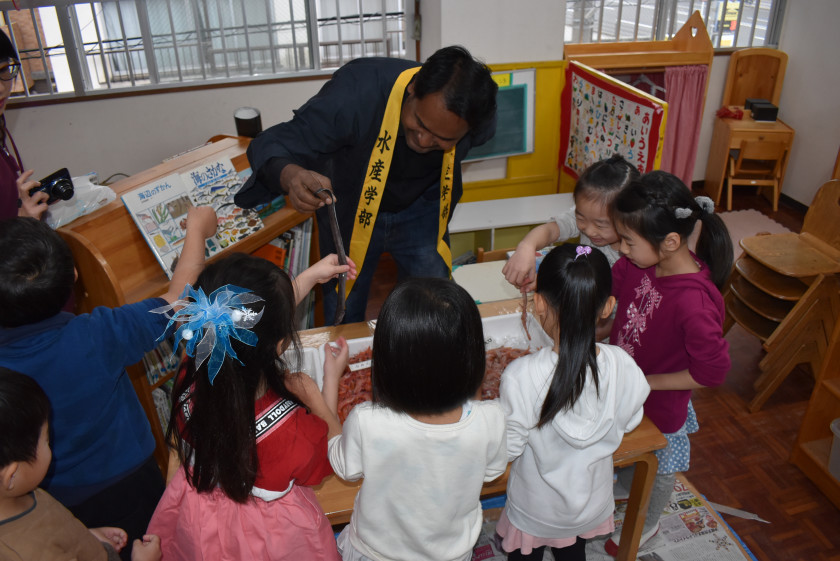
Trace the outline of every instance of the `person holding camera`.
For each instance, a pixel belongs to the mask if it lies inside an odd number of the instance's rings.
[[[48,193],[39,190],[29,193],[40,186],[40,182],[31,180],[33,170],[24,170],[19,152],[6,126],[5,117],[5,109],[13,87],[15,79],[20,70],[20,61],[17,53],[8,36],[0,30],[0,219],[22,216],[40,219],[47,208]],[[7,142],[11,145],[12,151],[7,147]]]

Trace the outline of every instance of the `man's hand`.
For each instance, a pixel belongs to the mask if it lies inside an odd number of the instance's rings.
[[[285,166],[281,172],[280,181],[282,188],[287,192],[292,206],[298,211],[304,213],[313,212],[326,204],[332,202],[329,197],[322,198],[314,193],[321,189],[328,189],[332,191],[332,187],[330,179],[320,174],[295,164],[290,164]]]

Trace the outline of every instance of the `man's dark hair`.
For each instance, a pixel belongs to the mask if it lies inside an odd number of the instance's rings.
[[[69,298],[74,286],[75,272],[71,251],[65,241],[45,223],[33,218],[17,217],[0,221],[0,327],[14,327],[36,323],[59,313]]]
[[[49,419],[50,411],[50,403],[44,391],[36,381],[28,376],[0,366],[0,435],[0,469],[14,462],[31,462],[35,460],[42,428]]]
[[[447,109],[467,122],[471,130],[475,130],[492,118],[496,110],[496,95],[498,87],[491,77],[490,68],[477,60],[462,46],[451,46],[440,49],[427,59],[415,76],[414,83],[414,94],[419,100],[431,93],[443,92]]]
[[[19,56],[9,38],[4,32],[0,31],[0,62],[13,61],[19,62]]]

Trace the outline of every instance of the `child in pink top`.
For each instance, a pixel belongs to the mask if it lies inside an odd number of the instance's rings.
[[[670,498],[675,473],[689,468],[689,434],[699,429],[690,403],[691,389],[721,385],[730,367],[727,341],[723,338],[724,304],[720,291],[730,272],[733,256],[731,240],[723,221],[714,213],[714,203],[707,197],[693,197],[687,187],[676,177],[666,172],[654,171],[643,176],[620,193],[614,201],[613,214],[623,256],[613,267],[613,294],[619,302],[609,341],[630,353],[645,374],[652,391],[644,405],[645,413],[667,437],[668,446],[657,452],[659,467],[641,543],[656,534],[660,514]],[[695,254],[688,247],[688,238],[699,220],[702,224]],[[616,534],[606,544],[607,551],[615,555],[619,538]],[[623,483],[629,474],[623,470],[618,477]]]

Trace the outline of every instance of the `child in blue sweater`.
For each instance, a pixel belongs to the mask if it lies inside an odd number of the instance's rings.
[[[59,235],[45,224],[30,218],[10,218],[0,223],[0,365],[30,376],[40,384],[54,406],[51,433],[53,460],[41,486],[64,505],[87,527],[111,526],[125,529],[129,540],[141,539],[164,488],[164,481],[152,454],[156,445],[148,422],[125,368],[141,360],[144,354],[156,346],[156,339],[166,326],[166,318],[148,311],[175,301],[187,283],[193,282],[204,265],[204,240],[216,231],[216,215],[210,207],[190,208],[183,250],[166,295],[115,308],[98,307],[88,314],[76,315],[60,311],[73,290],[76,274],[70,249]]]

